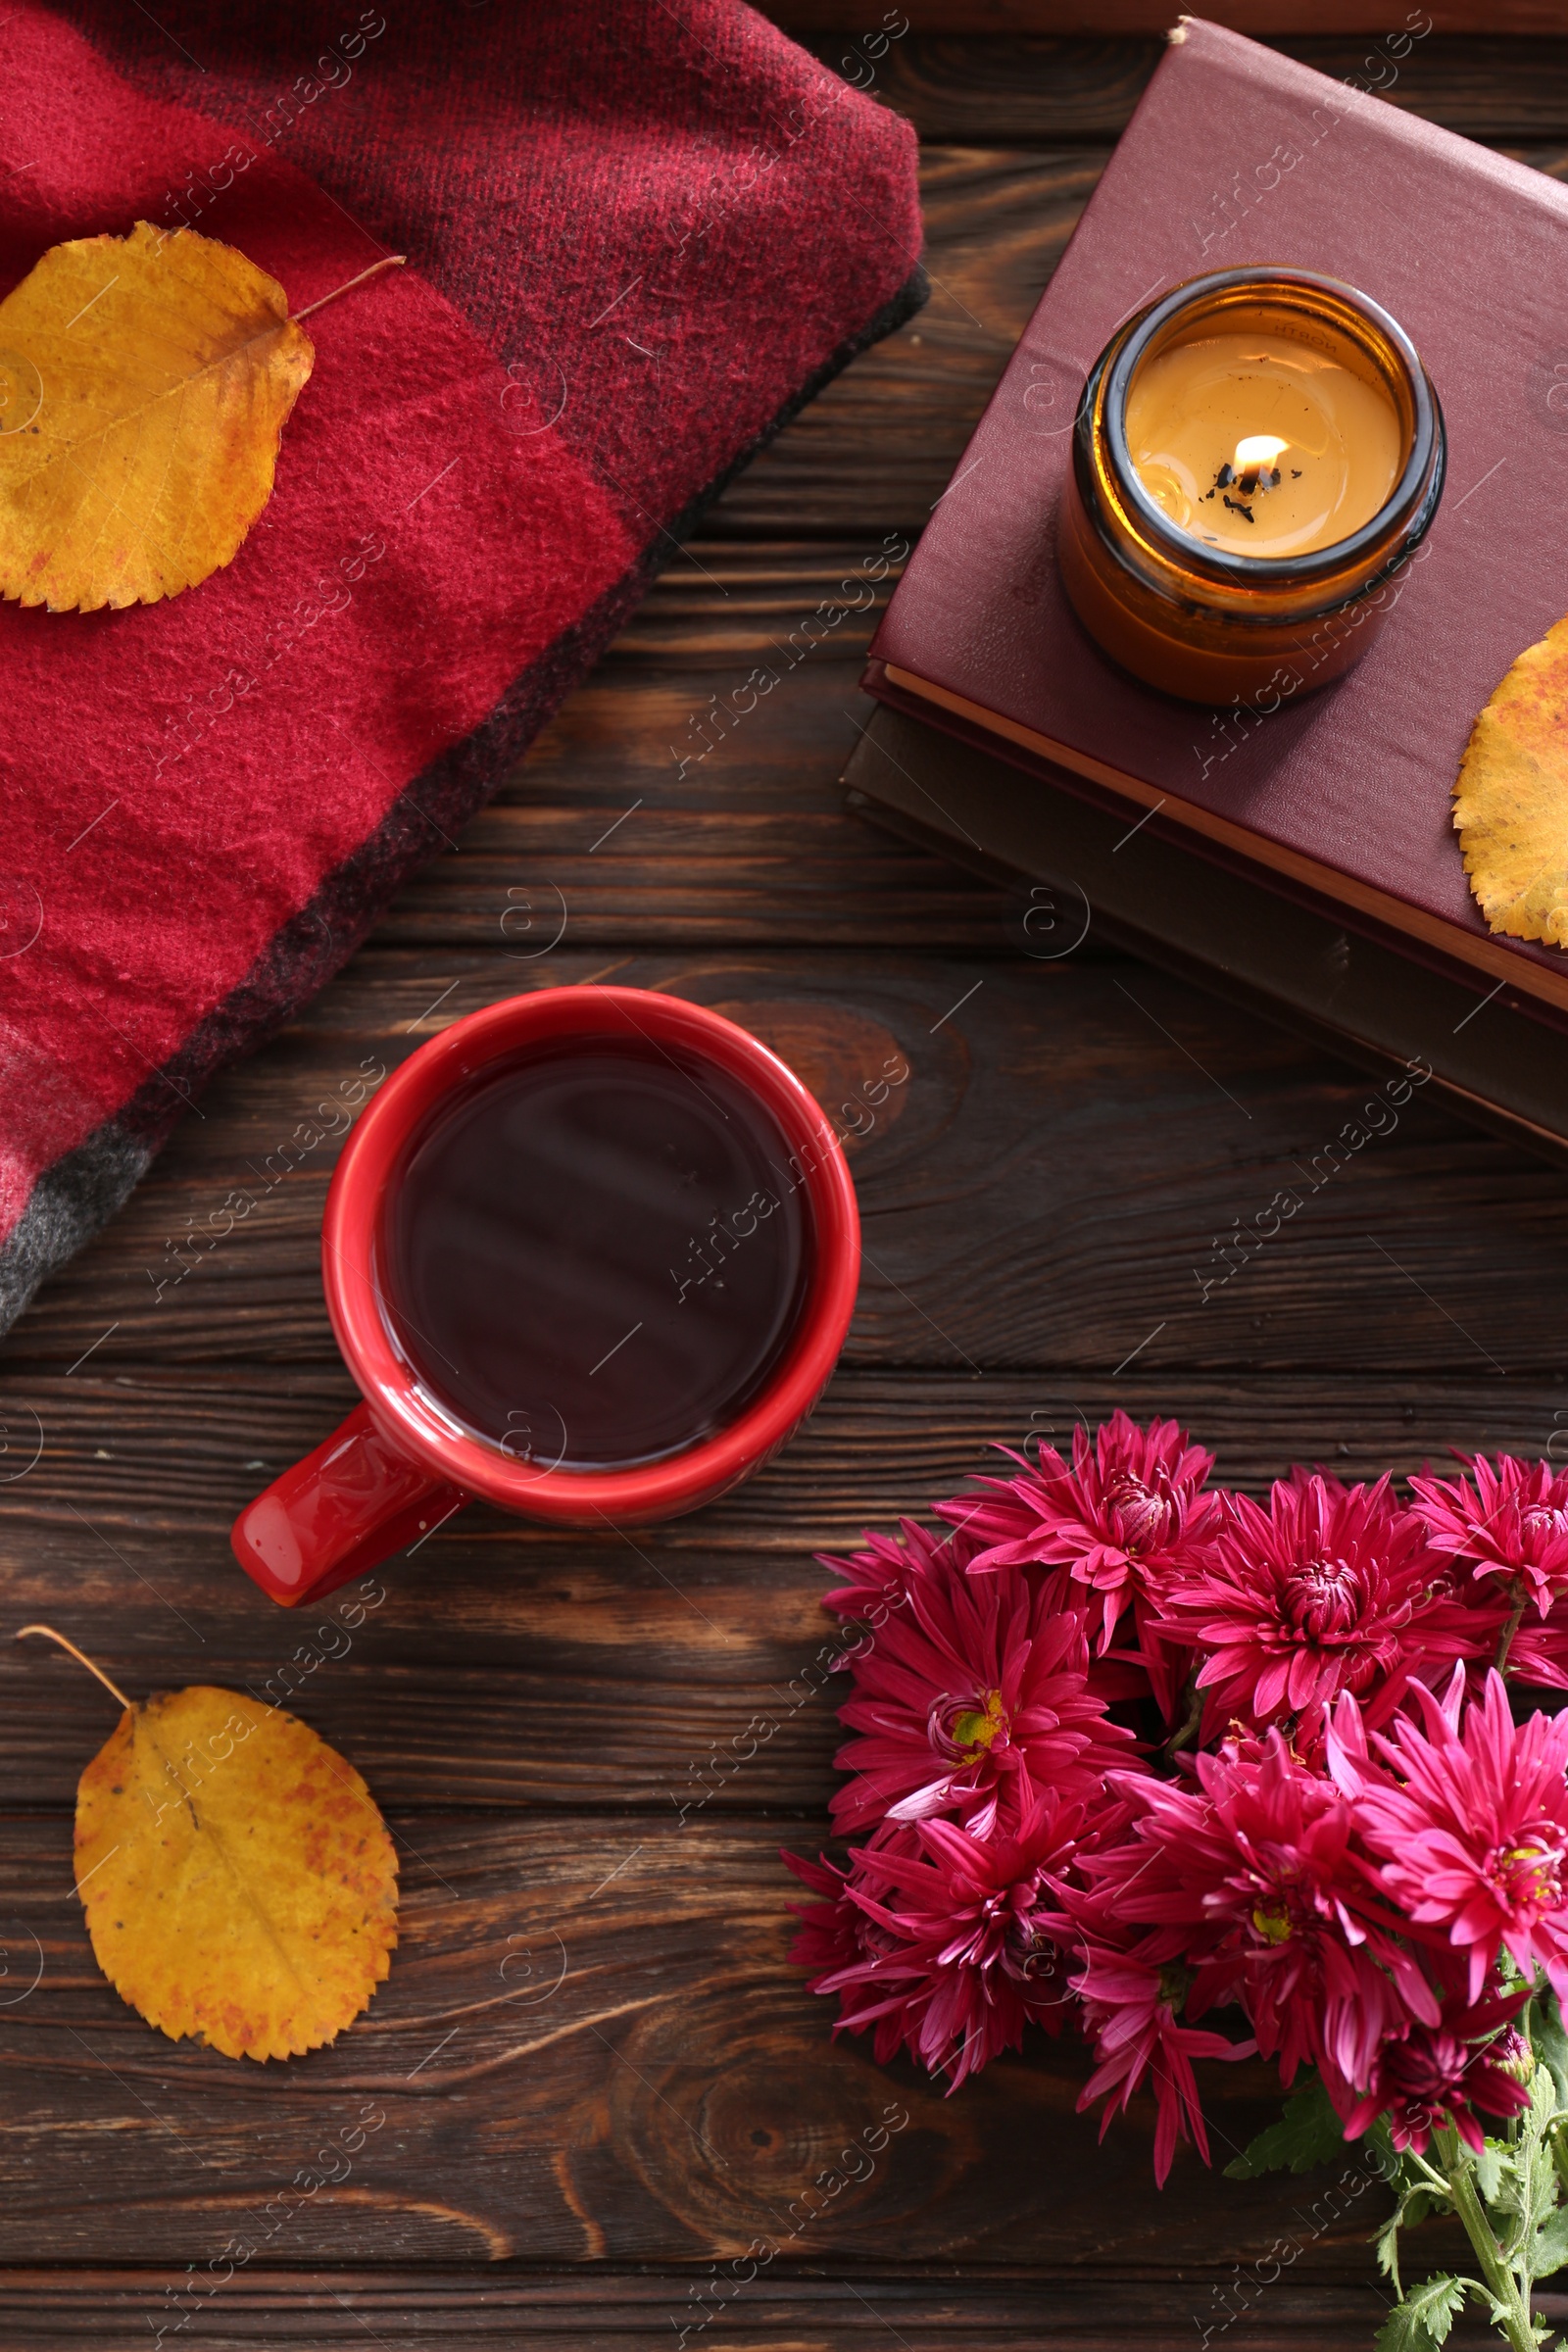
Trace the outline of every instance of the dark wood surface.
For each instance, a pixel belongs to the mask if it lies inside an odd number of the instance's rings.
[[[1099,947],[1047,966],[1024,956],[1020,906],[846,817],[835,781],[856,730],[865,616],[848,621],[705,760],[676,770],[699,714],[890,532],[914,537],[1063,243],[1154,54],[1147,42],[906,39],[885,84],[925,134],[932,305],[848,373],[741,479],[492,807],[414,887],[302,1022],[210,1092],[123,1215],[32,1307],[0,1358],[0,1542],[6,1628],[47,1615],[135,1690],[195,1681],[274,1686],[366,1772],[401,1841],[404,1941],[372,2009],[332,2050],[263,2071],[163,2040],[98,1978],[71,1884],[73,1788],[115,1711],[65,1660],[0,1647],[6,1834],[0,1843],[0,2346],[262,2346],[651,2345],[816,2348],[1066,2346],[1369,2346],[1380,2308],[1365,2241],[1379,2194],[1323,2180],[1225,2184],[1184,2157],[1161,2197],[1150,2180],[1148,2113],[1096,2136],[1074,2110],[1084,2054],[1043,2039],[947,2100],[904,2063],[880,2072],[792,1973],[781,1844],[822,1838],[835,1741],[815,1551],[955,1489],[990,1446],[1126,1407],[1181,1414],[1251,1489],[1298,1458],[1352,1474],[1415,1466],[1452,1442],[1544,1451],[1568,1422],[1562,1297],[1568,1227],[1562,1178],[1418,1104],[1205,1308],[1193,1269],[1348,1116],[1366,1089],[1351,1071]],[[855,1152],[869,1262],[845,1363],[808,1431],[753,1484],[707,1513],[651,1533],[564,1539],[475,1508],[376,1581],[351,1634],[332,1604],[304,1624],[265,1604],[228,1558],[226,1523],[264,1479],[326,1432],[352,1396],[326,1329],[315,1255],[328,1148],[158,1297],[174,1250],[366,1054],[391,1065],[450,1018],[520,987],[611,975],[719,1004],[774,1042],[832,1103],[897,1046],[911,1073]],[[1409,101],[1557,171],[1568,157],[1568,45],[1431,40]],[[870,2176],[799,2228],[790,2207],[890,2105],[901,2122]],[[1206,2082],[1221,2158],[1270,2112],[1266,2072],[1237,2067]],[[280,2206],[279,2193],[368,2107],[382,2118],[339,2184]],[[778,2252],[730,2302],[714,2280],[758,2237]],[[1282,2237],[1296,2250],[1243,2316],[1235,2291]],[[258,2251],[224,2282],[228,2239]]]

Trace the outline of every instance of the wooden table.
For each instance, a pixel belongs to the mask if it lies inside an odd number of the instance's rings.
[[[932,304],[827,391],[738,482],[488,810],[405,897],[302,1022],[212,1090],[122,1216],[38,1300],[8,1345],[0,1380],[4,1625],[48,1617],[132,1688],[292,1679],[297,1709],[364,1770],[401,1843],[404,1936],[387,1986],[334,2049],[264,2071],[161,2039],[98,1977],[71,1882],[74,1781],[115,1719],[99,1689],[55,1654],[2,1650],[6,1830],[0,1844],[0,2245],[5,2352],[94,2344],[302,2347],[665,2345],[992,2347],[1370,2344],[1379,2307],[1364,2240],[1379,2197],[1296,2180],[1238,2188],[1184,2158],[1162,2197],[1151,2186],[1149,2112],[1097,2140],[1075,2110],[1084,2053],[1041,2038],[949,2101],[905,2063],[880,2072],[792,1973],[781,1845],[822,1838],[835,1744],[817,1548],[845,1546],[984,1467],[988,1446],[1126,1408],[1179,1414],[1250,1488],[1300,1458],[1356,1478],[1462,1444],[1544,1451],[1568,1417],[1561,1303],[1568,1227],[1562,1178],[1417,1104],[1204,1308],[1192,1269],[1352,1111],[1365,1082],[1287,1037],[1097,947],[1049,965],[1024,955],[1020,904],[853,822],[836,786],[857,723],[865,615],[844,621],[758,710],[676,779],[701,715],[865,557],[926,517],[1158,51],[1150,39],[965,38],[910,35],[892,51],[882,89],[925,136]],[[539,1533],[475,1507],[371,1584],[352,1629],[335,1605],[300,1623],[264,1603],[228,1558],[227,1523],[260,1483],[330,1429],[352,1394],[329,1338],[316,1265],[328,1150],[275,1185],[262,1210],[157,1299],[174,1249],[367,1055],[392,1065],[454,1016],[529,985],[611,976],[719,1005],[774,1043],[832,1102],[898,1050],[912,1073],[855,1151],[869,1260],[845,1363],[807,1434],[747,1490],[699,1517],[623,1542]],[[1394,100],[1568,172],[1568,40],[1430,37],[1410,59]],[[1206,2084],[1221,2158],[1270,2114],[1268,2075],[1244,2067]],[[806,2192],[890,2105],[904,2117],[868,2176],[797,2227]],[[337,2185],[281,2196],[368,2109],[381,2116]],[[1350,38],[1287,44],[1341,72],[1365,50]],[[776,2250],[735,2295],[730,2260],[760,2238]]]

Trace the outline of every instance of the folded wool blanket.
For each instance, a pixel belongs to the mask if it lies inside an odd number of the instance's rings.
[[[852,356],[912,312],[922,296],[912,134],[735,0],[158,0],[156,16],[126,0],[12,0],[0,25],[0,294],[11,290],[54,242],[152,223],[230,242],[280,281],[297,311],[391,251],[410,258],[311,320],[317,365],[285,431],[272,500],[231,565],[172,601],[88,614],[0,605],[0,1329],[36,1285],[118,1208],[204,1081],[298,1008],[345,959],[398,885],[482,803],[733,471]],[[26,381],[25,355],[0,353],[0,398]]]

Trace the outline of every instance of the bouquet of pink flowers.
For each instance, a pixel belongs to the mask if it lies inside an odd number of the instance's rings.
[[[1568,1988],[1568,1716],[1516,1706],[1520,1689],[1568,1690],[1568,1476],[1544,1463],[1461,1457],[1462,1475],[1353,1487],[1301,1470],[1274,1486],[1267,1507],[1207,1484],[1213,1460],[1169,1421],[1141,1429],[1119,1412],[1065,1459],[1052,1447],[937,1510],[940,1535],[913,1524],[830,1566],[846,1578],[825,1603],[847,1626],[848,1699],[834,1826],[854,1841],[845,1864],[786,1857],[811,1892],[793,1954],[840,2003],[839,2029],[871,2033],[879,2061],[905,2048],[954,2088],[1035,2023],[1055,2034],[1070,2020],[1094,2044],[1097,2063],[1081,2104],[1103,2100],[1105,2124],[1147,2083],[1155,2100],[1153,2170],[1163,2183],[1180,2138],[1208,2153],[1194,2061],[1269,2057],[1294,2096],[1232,2174],[1327,2161],[1342,2140],[1369,2136],[1397,2201],[1378,2254],[1400,2298],[1377,2340],[1389,2352],[1442,2345],[1468,2293],[1516,2352],[1532,2352],[1546,2334],[1532,2316],[1532,2286],[1568,2260],[1568,2053],[1557,2001]],[[1398,2230],[1441,2211],[1464,2224],[1480,2274],[1400,2282]]]

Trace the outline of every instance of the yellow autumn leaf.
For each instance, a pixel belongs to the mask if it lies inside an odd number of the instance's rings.
[[[140,221],[128,237],[99,236],[57,244],[0,305],[0,597],[60,612],[151,603],[181,593],[231,561],[270,495],[281,429],[314,363],[314,345],[290,316],[284,290],[239,251],[186,229],[172,236]]]
[[[1494,932],[1568,948],[1568,619],[1563,619],[1516,659],[1474,724],[1454,789],[1453,817],[1473,894]]]
[[[388,1972],[396,1935],[397,1859],[385,1824],[361,1776],[302,1722],[231,1690],[195,1686],[127,1705],[113,1735],[80,1777],[75,1815],[75,1881],[97,1963],[124,2000],[173,2040],[193,2035],[230,2057],[280,2058],[326,2044],[363,2010]]]

